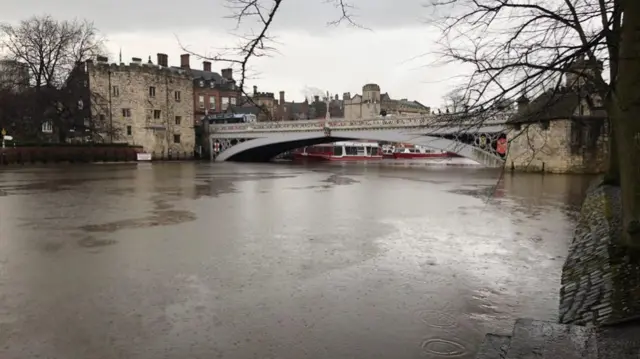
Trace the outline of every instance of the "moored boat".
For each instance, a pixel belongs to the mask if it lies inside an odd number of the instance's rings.
[[[444,158],[459,157],[457,154],[446,151],[431,149],[426,147],[420,146],[413,146],[411,147],[399,147],[394,150],[393,155],[393,159],[411,159]]]
[[[329,144],[322,144],[300,148],[292,151],[294,159],[301,160],[317,160],[340,161],[355,161],[378,160],[382,159],[382,155],[378,143],[372,142],[359,142],[343,141]]]

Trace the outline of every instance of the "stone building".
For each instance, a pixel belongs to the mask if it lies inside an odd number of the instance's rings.
[[[222,75],[212,71],[211,62],[207,61],[202,62],[202,70],[192,69],[190,65],[190,57],[188,53],[181,55],[181,62],[180,67],[171,67],[174,69],[179,69],[188,70],[192,77],[193,81],[193,91],[194,123],[196,127],[200,125],[202,120],[206,115],[226,112],[229,108],[237,105],[241,96],[241,91],[233,77],[233,72],[231,68],[226,68],[221,71]],[[162,55],[165,60],[167,55],[162,54],[158,54],[159,61]],[[162,66],[166,67],[166,63]]]
[[[392,99],[387,93],[381,95],[380,88],[377,84],[367,84],[363,86],[362,95],[357,94],[352,97],[348,92],[343,95],[344,116],[346,120],[364,119],[377,117],[384,113],[387,115],[425,115],[431,113],[430,108],[416,101],[410,101],[406,99],[396,100]]]
[[[153,153],[157,156],[165,156],[169,155],[192,156],[194,150],[193,79],[188,70],[168,67],[166,54],[158,54],[158,66],[152,62],[150,57],[148,63],[143,63],[141,58],[133,58],[131,64],[109,64],[107,57],[98,57],[95,62],[90,60],[78,65],[74,71],[74,80],[86,89],[79,100],[79,106],[83,103],[91,115],[87,120],[93,123],[106,123],[114,130],[104,136],[106,140],[116,143],[125,143],[142,146],[146,152]]]
[[[600,173],[605,171],[607,163],[608,145],[608,121],[601,99],[584,80],[585,77],[570,73],[565,78],[565,86],[559,89],[547,91],[531,101],[523,96],[517,100],[517,112],[509,121],[509,148],[505,164],[514,170],[559,173]],[[586,71],[601,71],[601,67],[595,69],[583,63],[577,63]]]
[[[273,121],[277,120],[277,110],[278,108],[274,93],[268,92],[258,92],[257,86],[253,85],[253,92],[251,98],[252,102],[247,100],[243,101],[243,106],[251,108],[257,105],[258,109],[257,114],[257,120],[262,122],[265,121]]]

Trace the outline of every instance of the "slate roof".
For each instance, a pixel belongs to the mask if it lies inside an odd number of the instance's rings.
[[[211,72],[195,69],[191,69],[187,70],[191,73],[193,79],[203,79],[207,81],[212,80],[213,80],[217,83],[222,83],[222,79],[221,75],[215,72]],[[174,66],[170,67],[173,69],[179,69],[184,70],[186,69],[180,67]]]
[[[575,110],[580,104],[582,99],[587,99],[588,103],[592,99],[585,93],[572,89],[563,88],[558,90],[549,90],[536,98],[527,105],[525,110],[514,115],[508,122],[513,123],[520,123],[535,122],[543,120],[568,119],[575,117]],[[589,117],[602,117],[606,116],[604,109],[596,107],[591,104],[592,113]]]

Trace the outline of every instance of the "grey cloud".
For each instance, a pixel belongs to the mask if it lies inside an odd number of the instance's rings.
[[[101,31],[106,33],[139,31],[170,30],[179,33],[180,29],[205,28],[215,31],[227,31],[233,28],[234,24],[233,20],[223,18],[231,13],[224,0],[136,0],[132,1],[118,0],[107,1],[103,0],[61,0],[46,2],[39,0],[9,0],[9,4],[3,4],[0,14],[0,21],[14,22],[36,14],[48,14],[61,19],[78,17],[92,20]],[[421,6],[422,0],[347,0],[357,8],[351,10],[356,22],[373,30],[412,26],[418,24],[421,16],[426,10]],[[286,0],[282,4],[275,22],[275,30],[303,30],[307,32],[321,34],[327,30],[327,23],[340,18],[341,12],[328,0]]]

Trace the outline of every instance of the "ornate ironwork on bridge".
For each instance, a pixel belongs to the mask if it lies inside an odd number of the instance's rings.
[[[433,116],[382,118],[359,120],[331,119],[299,121],[228,124],[215,124],[208,126],[210,139],[219,143],[219,160],[231,159],[240,153],[274,146],[285,147],[289,144],[295,146],[331,141],[333,139],[364,139],[384,141],[412,143],[457,153],[492,167],[502,165],[507,146],[506,129],[507,115],[486,120],[462,120],[445,116]]]

